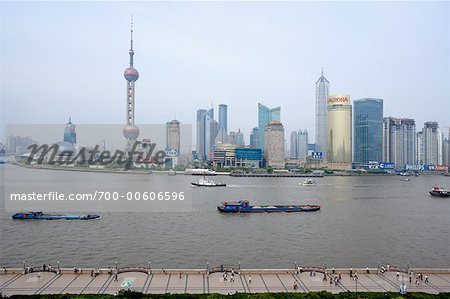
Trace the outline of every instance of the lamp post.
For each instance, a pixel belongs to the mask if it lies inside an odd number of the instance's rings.
[[[151,261],[149,261],[148,264],[148,271],[150,275],[151,273]]]
[[[116,260],[115,265],[116,273],[118,269],[118,264]]]
[[[25,271],[26,267],[26,262],[24,259],[23,264],[23,268]]]

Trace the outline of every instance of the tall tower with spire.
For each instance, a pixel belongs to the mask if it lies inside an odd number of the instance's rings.
[[[315,144],[316,142],[315,151],[318,152],[322,152],[325,159],[328,148],[327,144],[328,138],[328,120],[327,103],[330,92],[329,81],[325,78],[322,67],[322,71],[321,75],[315,84]]]
[[[133,20],[131,17],[131,35],[129,55],[130,55],[129,67],[124,70],[124,76],[127,82],[126,95],[126,125],[123,130],[123,134],[127,141],[127,150],[130,151],[139,135],[139,130],[135,123],[135,83],[138,79],[139,75],[138,71],[134,68],[133,63],[134,50],[133,49]]]

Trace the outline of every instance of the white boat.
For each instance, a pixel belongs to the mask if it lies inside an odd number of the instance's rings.
[[[208,175],[217,175],[217,174],[214,170],[206,169],[185,169],[185,170],[184,174],[189,175],[203,175],[201,176]]]
[[[191,185],[197,187],[223,187],[227,185],[224,183],[216,183],[211,179],[206,179],[205,177],[201,177],[197,182],[192,182]]]
[[[306,180],[301,183],[299,183],[303,186],[311,186],[315,185],[315,183],[312,179],[308,179]]]

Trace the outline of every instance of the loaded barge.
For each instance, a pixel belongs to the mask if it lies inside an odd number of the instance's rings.
[[[20,220],[88,220],[99,219],[100,217],[101,216],[95,214],[79,215],[63,215],[49,214],[45,214],[42,212],[27,212],[25,213],[17,213],[12,216],[13,219]]]
[[[248,201],[243,200],[236,202],[223,202],[222,205],[217,207],[220,212],[227,213],[261,213],[284,212],[311,212],[320,210],[320,205],[264,205],[254,206],[250,205]]]

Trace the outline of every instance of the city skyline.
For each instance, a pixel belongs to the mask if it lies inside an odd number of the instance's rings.
[[[265,3],[181,3],[173,4],[151,3],[132,4],[44,3],[1,3],[4,25],[2,29],[2,70],[8,70],[8,76],[3,72],[2,111],[15,111],[14,115],[2,113],[0,123],[62,123],[71,115],[77,119],[77,123],[121,123],[123,119],[123,78],[118,70],[123,69],[129,38],[129,16],[134,13],[139,51],[138,61],[141,73],[136,105],[137,123],[164,123],[175,117],[182,123],[194,125],[196,108],[208,106],[211,101],[228,104],[228,131],[240,129],[248,142],[251,129],[257,125],[256,103],[261,102],[270,107],[282,106],[283,112],[282,121],[287,132],[304,128],[314,137],[314,84],[322,68],[330,84],[330,94],[348,93],[354,98],[375,97],[384,99],[384,115],[413,118],[419,128],[427,121],[437,121],[444,132],[449,126],[449,82],[448,63],[449,41],[441,38],[448,35],[448,3],[365,3],[361,4]],[[368,19],[357,31],[349,21],[334,22],[339,14],[357,19]],[[202,25],[214,18],[219,18],[222,24],[229,24],[233,17],[237,22],[229,28],[218,26],[203,30]],[[362,32],[372,33],[373,42],[365,46],[358,45],[358,34]],[[334,31],[343,32],[341,46],[323,48],[336,42]],[[436,109],[420,110],[424,101],[433,101]],[[172,46],[185,44],[187,48],[183,55]],[[94,80],[86,74],[87,69],[101,75]],[[390,11],[387,16],[383,15],[383,22],[375,22],[388,7]],[[180,16],[179,22],[168,22],[168,16]],[[41,80],[55,73],[62,74],[52,80]],[[294,18],[295,12],[301,16],[310,12],[309,18]],[[369,48],[378,44],[388,45],[380,50]],[[414,24],[414,18],[420,15],[422,24]],[[321,34],[327,37],[326,44],[318,40]],[[267,38],[279,46],[268,45],[263,37]],[[55,9],[61,13],[48,19]],[[239,28],[243,30],[236,36],[232,33]],[[112,9],[98,14],[105,6]],[[25,46],[33,42],[33,51]],[[308,50],[302,49],[302,43],[308,44]],[[426,51],[433,47],[433,55]],[[251,21],[262,27],[255,28]],[[415,47],[407,46],[414,41]],[[204,82],[200,87],[196,82]]]

